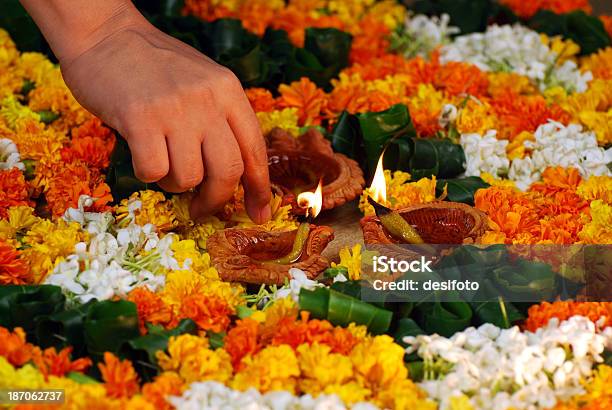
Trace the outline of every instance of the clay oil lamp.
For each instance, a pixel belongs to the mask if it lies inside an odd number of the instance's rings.
[[[323,181],[323,197],[322,210],[327,210],[341,205],[358,197],[365,184],[363,174],[357,162],[341,154],[333,152],[330,142],[316,129],[309,130],[297,138],[282,129],[275,128],[266,137],[268,152],[270,178],[275,192],[283,197],[284,203],[292,205],[293,214],[304,215],[305,209],[297,204],[297,195],[301,192],[314,190],[319,180]]]
[[[298,195],[296,202],[303,208],[306,216],[297,229],[290,231],[267,231],[256,228],[231,228],[217,232],[208,238],[207,246],[212,262],[222,279],[226,281],[254,284],[282,285],[290,277],[289,270],[294,267],[304,271],[309,279],[316,277],[329,266],[329,260],[321,255],[326,246],[333,238],[333,229],[326,226],[316,226],[312,222],[322,209],[322,182],[314,192],[304,192]]]
[[[473,243],[485,232],[487,225],[486,217],[481,211],[462,203],[440,201],[423,204],[419,204],[396,210],[392,210],[385,206],[386,200],[386,187],[381,154],[370,190],[372,194],[368,200],[375,210],[376,216],[365,216],[360,222],[366,244],[443,244],[447,245]],[[426,246],[421,245],[421,250],[425,250]]]

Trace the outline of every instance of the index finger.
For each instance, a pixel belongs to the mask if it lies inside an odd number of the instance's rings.
[[[264,222],[270,219],[271,215],[269,204],[271,195],[270,182],[268,168],[268,161],[265,142],[257,119],[244,92],[240,90],[238,101],[233,101],[228,110],[227,116],[229,124],[239,145],[244,164],[244,174],[242,180],[245,191],[245,203],[248,214],[254,221]]]

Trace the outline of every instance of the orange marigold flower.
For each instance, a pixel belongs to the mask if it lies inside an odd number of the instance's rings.
[[[182,392],[184,383],[181,377],[176,372],[165,372],[155,377],[154,381],[143,385],[142,390],[142,394],[145,400],[153,405],[156,410],[168,410],[174,408],[165,398],[169,396],[179,396]]]
[[[564,124],[568,123],[570,119],[570,115],[557,105],[555,104],[549,106],[543,96],[539,95],[518,95],[512,92],[506,93],[501,93],[491,100],[490,103],[496,113],[499,117],[500,128],[499,130],[500,138],[511,139],[524,131],[534,132],[539,125],[547,123],[550,118]]]
[[[182,318],[190,318],[197,324],[200,329],[205,330],[210,330],[214,332],[221,332],[227,329],[230,323],[230,317],[233,312],[229,304],[221,297],[217,295],[197,294],[191,294],[181,303],[179,316]]]
[[[116,356],[109,352],[104,352],[104,361],[98,365],[106,391],[108,396],[114,398],[129,398],[138,392],[139,388],[139,379],[137,374],[133,367],[132,363],[128,360],[119,360]]]
[[[354,63],[367,65],[386,54],[389,47],[389,43],[388,38],[390,34],[389,28],[381,21],[372,16],[368,16],[360,21],[358,27],[359,33],[354,36],[351,44],[350,61],[353,65]]]
[[[47,381],[50,375],[61,377],[70,372],[84,372],[93,364],[90,358],[80,358],[72,361],[71,358],[72,347],[66,347],[58,353],[54,347],[46,348],[43,352],[36,351],[32,359]]]
[[[20,253],[10,244],[4,241],[0,240],[0,285],[20,285],[32,283],[32,276],[26,260],[20,258]]]
[[[97,169],[88,167],[84,162],[78,160],[70,163],[59,162],[46,165],[47,170],[37,168],[37,172],[46,173],[47,171],[50,176],[46,182],[47,186],[45,193],[45,197],[53,215],[57,217],[62,215],[68,207],[78,207],[78,200],[81,195],[88,195],[96,199],[90,210],[100,212],[108,209],[107,204],[112,201],[112,197],[110,193],[110,189],[104,181],[104,177]]]
[[[582,181],[582,178],[576,168],[564,168],[560,166],[546,168],[542,174],[542,182],[538,182],[531,185],[530,191],[540,192],[545,195],[550,195],[560,191],[569,190],[575,192],[578,186]]]
[[[486,73],[482,71],[472,64],[461,62],[450,62],[441,66],[436,72],[433,85],[437,88],[444,91],[451,95],[469,94],[475,96],[482,96],[487,92],[489,81]]]
[[[299,123],[300,126],[309,125],[319,125],[321,121],[322,117],[321,113],[325,107],[326,100],[324,92],[315,85],[312,81],[305,77],[301,77],[300,81],[293,82],[289,85],[283,84],[279,86],[280,96],[278,100],[278,104],[280,108],[294,107],[298,109]]]
[[[3,327],[0,327],[0,356],[4,357],[8,362],[14,366],[22,366],[30,361],[38,348],[26,341],[25,333],[22,328],[16,327],[12,332]]]
[[[532,332],[541,327],[546,326],[550,319],[555,317],[562,321],[577,315],[584,316],[595,322],[604,317],[607,319],[602,327],[612,326],[612,302],[586,302],[564,301],[556,301],[552,303],[544,302],[531,306],[528,311],[528,317],[524,324],[524,328]]]
[[[11,168],[13,169],[0,171],[0,218],[7,218],[8,214],[8,208],[15,206],[19,206],[23,205],[30,206],[34,206],[33,202],[29,200],[28,187],[23,174],[18,168]]]
[[[145,287],[140,287],[131,291],[128,295],[127,299],[136,304],[138,313],[140,333],[144,335],[147,333],[146,323],[159,324],[166,326],[173,321],[173,314],[172,309],[165,305],[162,299],[158,294],[151,291]]]
[[[248,355],[255,355],[262,347],[259,331],[260,327],[258,322],[249,318],[238,320],[236,326],[228,332],[224,339],[224,349],[228,352],[231,357],[233,368],[238,372],[241,368],[241,362],[244,357]]]
[[[501,0],[501,3],[509,7],[514,13],[523,18],[530,18],[538,11],[542,9],[550,10],[558,14],[570,12],[576,10],[582,10],[590,14],[592,10],[588,0],[531,0],[527,1],[523,0]]]
[[[255,112],[269,112],[274,110],[276,103],[274,98],[271,92],[264,88],[250,88],[246,90],[246,94],[252,107]]]

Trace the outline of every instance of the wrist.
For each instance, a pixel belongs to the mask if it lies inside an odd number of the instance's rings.
[[[153,28],[129,0],[21,0],[23,5],[34,19],[46,38],[60,63],[64,64],[68,63],[100,42],[119,31],[130,27],[137,28]]]

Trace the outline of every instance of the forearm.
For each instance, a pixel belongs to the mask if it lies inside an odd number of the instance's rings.
[[[129,0],[20,0],[23,5],[38,25],[56,55],[60,61],[66,61],[74,58],[115,31],[136,24],[147,24],[143,17]]]

